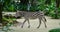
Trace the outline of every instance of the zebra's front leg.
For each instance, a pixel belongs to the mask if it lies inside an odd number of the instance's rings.
[[[44,22],[45,26],[46,29],[47,27],[46,22]]]
[[[30,28],[30,24],[29,19],[27,19],[28,23],[28,28]]]
[[[24,24],[26,21],[27,20],[25,20],[22,25],[21,28],[23,28]]]
[[[39,28],[41,24],[41,19],[43,18],[39,18],[39,26],[36,28]]]

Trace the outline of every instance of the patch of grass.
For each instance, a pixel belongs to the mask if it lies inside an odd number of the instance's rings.
[[[60,28],[55,28],[57,29],[52,29],[48,31],[50,32],[60,32]]]

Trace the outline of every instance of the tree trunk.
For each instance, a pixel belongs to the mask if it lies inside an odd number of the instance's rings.
[[[59,4],[60,0],[56,0],[56,7],[59,8]]]
[[[2,23],[2,13],[3,7],[1,1],[0,3],[0,23]]]
[[[56,0],[56,5],[55,14],[55,18],[58,19],[59,17],[58,18],[58,14],[59,2],[60,0]]]

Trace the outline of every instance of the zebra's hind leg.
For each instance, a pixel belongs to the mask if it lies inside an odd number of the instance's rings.
[[[44,22],[45,26],[46,29],[47,27],[46,22]]]
[[[27,19],[28,23],[28,28],[30,28],[30,24],[29,19]]]
[[[39,28],[41,24],[41,19],[43,18],[39,18],[39,26],[36,28]]]
[[[46,29],[47,27],[46,23],[47,21],[45,17],[43,17],[42,20],[45,26]]]
[[[47,27],[45,20],[44,22],[43,20],[45,27],[46,29]]]
[[[44,21],[47,22],[46,18],[45,17],[44,15],[43,17]]]
[[[21,28],[23,28],[24,24],[26,21],[26,19],[22,24]]]

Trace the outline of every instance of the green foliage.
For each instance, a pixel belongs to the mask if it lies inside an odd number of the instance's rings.
[[[20,10],[27,11],[27,4],[24,4],[20,3],[20,4],[17,3],[13,4],[15,3],[11,4],[13,1],[11,0],[7,0],[9,1],[4,0],[4,11],[13,11]],[[45,0],[36,0],[40,3],[37,3],[37,5],[35,4],[31,6],[30,11],[35,11],[39,9],[43,10],[44,8],[44,4]],[[28,3],[28,2],[27,1],[27,3]]]
[[[46,15],[50,16],[55,19],[56,19],[60,18],[60,12],[58,11],[60,11],[58,7],[56,11],[56,7],[55,3],[51,3],[51,5],[48,5],[46,9],[48,11],[44,11],[46,12]],[[57,10],[57,15],[56,13]]]
[[[12,1],[10,0],[4,0],[4,4],[6,5],[10,5],[8,4]]]
[[[4,1],[3,4],[3,11],[10,11],[11,12],[16,11],[16,7],[15,3],[11,0],[2,0]]]
[[[17,19],[13,18],[7,17],[2,17],[3,23],[4,26],[3,26],[2,30],[6,32],[13,30],[9,28],[13,25],[13,21]]]
[[[27,5],[23,4],[21,4],[17,7],[19,7],[18,10],[27,11]]]
[[[16,11],[15,8],[15,7],[12,3],[10,6],[9,4],[8,10],[11,11]]]
[[[31,11],[41,10],[47,13],[44,14],[50,16],[53,18],[60,18],[60,8],[57,9],[58,14],[56,16],[56,11],[55,13],[56,8],[56,4],[55,0],[51,0],[51,4],[50,5],[46,5],[45,2],[47,0],[37,0],[37,3],[34,2],[34,6],[33,4],[30,8],[30,12]],[[4,10],[2,11],[8,11],[13,12],[17,10],[26,11],[27,11],[27,4],[17,3],[13,2],[15,1],[9,0],[3,0],[4,4],[4,8],[3,6]],[[29,0],[32,1],[34,0]],[[28,3],[27,1],[26,3]],[[31,4],[32,4],[32,3],[31,2]],[[45,9],[45,10],[44,11],[44,9]]]
[[[57,29],[52,29],[48,31],[50,32],[60,32],[60,28],[55,28]]]

